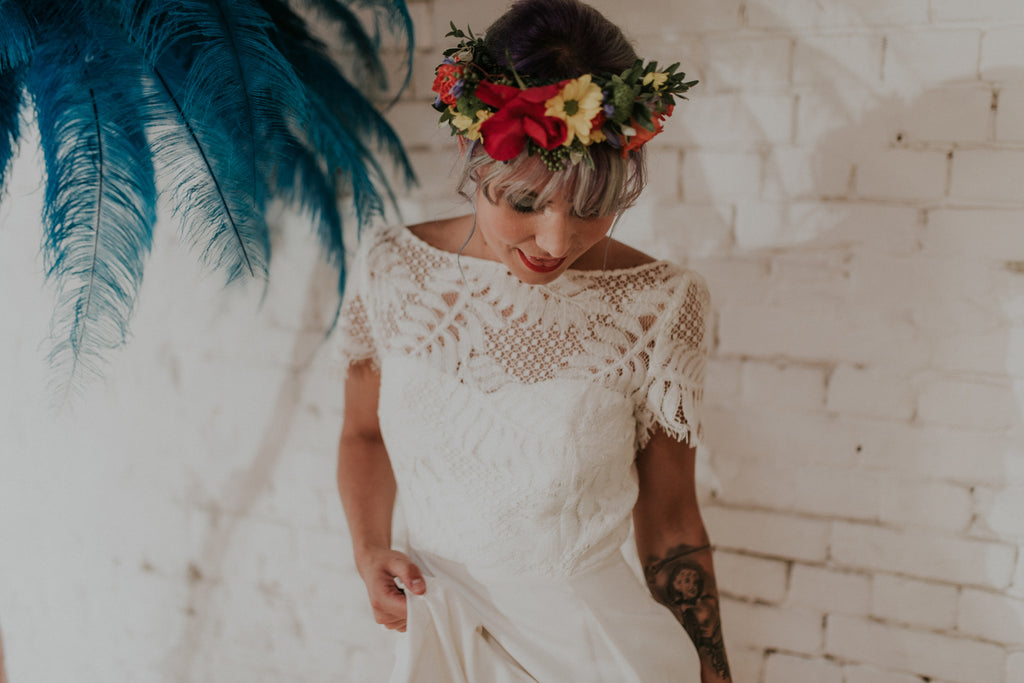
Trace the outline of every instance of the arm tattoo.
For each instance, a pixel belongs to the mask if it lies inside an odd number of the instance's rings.
[[[697,553],[710,550],[710,545],[696,547],[683,544],[670,549],[664,557],[650,557],[644,565],[644,574],[651,593],[658,602],[666,606],[682,625],[692,640],[699,654],[709,663],[716,674],[723,679],[730,679],[721,627],[718,596],[713,574],[694,558]]]

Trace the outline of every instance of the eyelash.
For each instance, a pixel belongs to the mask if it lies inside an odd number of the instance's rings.
[[[530,214],[535,212],[539,209],[533,205],[531,200],[521,200],[514,201],[510,199],[508,202],[513,211],[523,214]],[[596,213],[592,213],[585,215],[580,214],[574,211],[573,214],[578,218],[585,220],[589,220],[599,218],[599,217]]]
[[[528,214],[537,211],[537,209],[533,204],[533,198],[525,198],[513,199],[509,198],[508,202],[511,208],[518,213]]]

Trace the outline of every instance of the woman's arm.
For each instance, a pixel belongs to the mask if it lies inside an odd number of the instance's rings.
[[[381,435],[377,413],[379,396],[380,376],[368,361],[351,366],[345,388],[344,421],[339,446],[337,477],[338,487],[351,535],[356,566],[366,586],[377,623],[401,631],[405,631],[406,611],[405,596],[393,580],[398,577],[408,589],[417,594],[425,593],[425,585],[420,571],[405,554],[391,549],[391,527],[396,485],[388,456]]]
[[[637,546],[648,585],[654,599],[668,608],[682,625],[694,643],[700,658],[702,683],[732,682],[723,641],[718,596],[714,573],[710,543],[699,509],[695,478],[695,448],[677,441],[657,428],[648,444],[637,456],[636,463],[639,482],[639,496],[634,509],[634,522]]]

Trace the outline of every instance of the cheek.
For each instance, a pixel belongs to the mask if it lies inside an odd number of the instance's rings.
[[[603,218],[583,222],[583,227],[580,232],[585,242],[592,245],[600,241],[607,236],[611,228],[614,218]]]
[[[532,234],[527,221],[507,217],[496,211],[489,218],[486,229],[492,241],[513,246],[527,241]]]

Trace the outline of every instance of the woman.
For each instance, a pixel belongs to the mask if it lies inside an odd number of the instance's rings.
[[[458,138],[465,162],[459,190],[473,202],[474,214],[415,226],[380,229],[363,238],[343,304],[342,345],[349,364],[338,473],[339,488],[353,540],[355,558],[378,623],[403,632],[392,681],[729,681],[709,541],[697,505],[693,470],[706,350],[707,290],[700,276],[635,250],[609,237],[616,216],[635,201],[644,184],[644,143],[658,132],[676,97],[690,87],[679,73],[641,62],[618,28],[577,0],[521,0],[489,28],[483,39],[453,29],[460,41],[437,70],[435,105]],[[652,602],[619,551],[632,523]],[[392,514],[398,492],[411,546],[404,551],[391,547]]]

